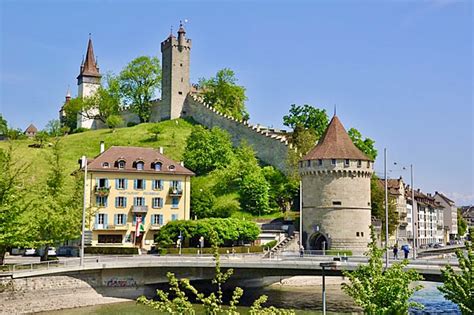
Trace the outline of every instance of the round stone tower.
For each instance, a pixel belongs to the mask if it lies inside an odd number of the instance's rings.
[[[349,249],[356,253],[361,253],[365,251],[370,240],[371,208],[370,180],[373,172],[373,161],[358,149],[351,140],[338,117],[334,116],[317,145],[305,156],[300,160],[299,171],[302,179],[303,203],[302,215],[303,237],[303,244],[306,250],[339,249]]]

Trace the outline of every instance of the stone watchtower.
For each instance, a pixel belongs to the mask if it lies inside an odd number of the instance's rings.
[[[101,76],[97,62],[94,55],[93,47],[91,38],[89,38],[86,56],[81,65],[80,69],[80,73],[77,78],[78,82],[78,97],[85,98],[83,97],[88,97],[94,94],[96,90],[100,87],[101,83]],[[90,119],[83,116],[85,115],[78,114],[77,121],[77,128],[86,128],[90,129],[94,127],[94,119]],[[94,111],[97,112],[97,109],[91,109],[87,116],[94,117]]]
[[[371,207],[370,181],[373,171],[373,161],[364,154],[354,145],[337,116],[334,116],[317,145],[300,161],[299,170],[302,179],[303,203],[302,215],[303,237],[303,246],[308,250],[335,249],[349,249],[356,253],[364,252],[370,239]]]
[[[191,40],[186,38],[186,32],[181,22],[178,32],[178,39],[172,33],[166,40],[161,43],[162,61],[162,94],[160,107],[160,120],[173,119],[181,117],[185,99],[190,89],[190,62]]]

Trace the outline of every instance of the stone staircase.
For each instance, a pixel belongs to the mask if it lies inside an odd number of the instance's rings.
[[[298,232],[294,232],[294,234],[285,238],[278,243],[264,255],[265,259],[273,256],[285,250],[298,251],[299,249],[298,241],[299,239],[299,234]]]

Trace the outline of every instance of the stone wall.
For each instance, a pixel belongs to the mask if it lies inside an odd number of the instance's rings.
[[[287,168],[287,160],[288,150],[291,148],[286,137],[281,135],[274,134],[260,130],[259,126],[252,125],[245,121],[238,120],[219,112],[214,108],[201,102],[196,95],[188,95],[185,101],[183,112],[183,117],[190,117],[198,123],[208,128],[218,127],[228,132],[231,136],[233,144],[237,146],[244,140],[253,147],[258,158],[265,163],[273,166],[280,170],[285,172]]]

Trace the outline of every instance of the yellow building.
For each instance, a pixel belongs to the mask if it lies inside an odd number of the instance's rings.
[[[100,155],[88,162],[88,168],[86,190],[87,209],[86,228],[92,231],[92,246],[98,246],[137,247],[149,250],[154,242],[154,237],[159,231],[160,227],[170,221],[190,218],[190,178],[195,174],[178,163],[164,156],[160,150],[150,148],[113,146],[104,152],[102,143]]]

